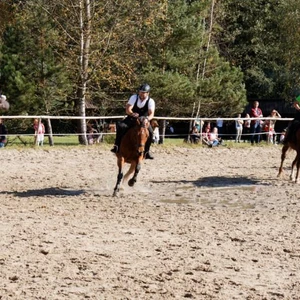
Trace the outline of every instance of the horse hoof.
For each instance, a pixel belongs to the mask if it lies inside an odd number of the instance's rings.
[[[131,179],[128,181],[128,184],[130,187],[134,186],[134,185],[136,181],[137,180]]]

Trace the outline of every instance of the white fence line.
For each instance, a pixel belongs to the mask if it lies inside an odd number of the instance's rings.
[[[40,115],[24,116],[26,115],[10,116],[6,116],[2,115],[4,116],[0,116],[0,118],[5,119],[60,119],[72,120],[79,119],[104,119],[102,120],[109,119],[122,119],[126,116],[84,116],[86,117],[78,116],[58,116]],[[212,118],[202,117],[169,117],[165,116],[165,117],[156,116],[153,118],[160,120],[165,120],[188,121],[197,121],[201,120],[206,121],[215,121],[219,119],[223,120],[224,121],[233,121],[238,119],[247,120],[250,118],[228,118],[216,117]],[[258,120],[256,119],[265,120],[289,121],[293,120],[293,118],[277,118],[267,117],[263,117],[261,118],[251,118],[251,120]]]
[[[39,119],[43,120],[48,119],[53,120],[57,119],[70,120],[77,120],[81,119],[92,120],[117,120],[122,119],[125,117],[124,115],[120,116],[84,116],[86,117],[78,116],[60,116],[38,115],[30,115],[32,116],[24,115],[18,115],[4,116],[3,114],[0,118],[8,120],[11,119]],[[159,120],[174,121],[200,121],[207,122],[216,121],[221,118],[224,121],[234,121],[239,119],[244,120],[249,120],[249,118],[225,118],[219,117],[210,118],[202,117],[204,118],[188,117],[181,117],[155,116],[155,119]],[[261,121],[270,120],[275,120],[279,122],[284,121],[289,121],[293,120],[293,118],[263,117],[261,118],[250,118],[252,120],[263,120]],[[53,133],[52,136],[74,136],[85,135],[84,133]],[[8,133],[7,136],[33,136],[33,133],[26,134],[24,133]],[[176,136],[181,137],[186,136],[190,133],[188,132],[182,134],[175,134],[177,133],[169,134],[165,134],[165,138],[170,136],[174,137]],[[112,135],[116,132],[102,132],[99,134],[106,135]],[[233,132],[229,134],[223,134],[223,136],[231,136],[236,133]],[[262,131],[261,134],[265,134],[267,133]],[[50,135],[45,133],[45,137]],[[243,136],[248,135],[247,133]]]

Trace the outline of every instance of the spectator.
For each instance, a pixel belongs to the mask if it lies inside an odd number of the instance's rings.
[[[236,142],[240,143],[243,130],[243,123],[244,123],[242,119],[241,118],[241,114],[238,114],[238,116],[236,120],[235,121],[236,135],[235,142],[238,143]]]
[[[201,120],[196,120],[195,123],[195,125],[199,133],[201,133],[201,132],[203,128],[204,122]]]
[[[218,128],[216,127],[214,127],[212,132],[209,135],[209,145],[210,147],[214,147],[220,145],[221,142],[221,138],[218,137]]]
[[[287,130],[288,129],[284,129],[281,133],[280,136],[279,143],[282,144],[283,144]]]
[[[211,130],[211,123],[208,121],[204,126],[204,131],[210,132]]]
[[[9,109],[9,102],[8,104],[6,96],[0,93],[0,109],[7,110]]]
[[[249,140],[250,130],[251,123],[250,116],[251,115],[247,114],[245,116],[246,120],[244,122],[244,126],[243,130],[244,136],[244,142],[248,141]]]
[[[267,141],[269,143],[276,143],[276,137],[275,126],[276,120],[274,119],[272,120],[265,120],[265,122],[263,124],[263,129],[266,133]],[[281,118],[281,115],[274,109],[273,109],[268,117],[273,118]]]
[[[157,120],[153,119],[152,119],[150,123],[153,130],[153,138],[152,142],[155,144],[158,144],[160,139],[159,130],[159,124]]]
[[[6,147],[5,146],[5,145],[7,141],[7,131],[6,127],[3,123],[3,121],[0,117],[0,148]]]
[[[251,144],[254,145],[254,141],[257,145],[260,141],[261,129],[261,121],[263,120],[257,119],[255,120],[251,120],[250,132],[251,134]],[[262,110],[259,107],[259,103],[258,101],[254,101],[253,104],[253,106],[250,112],[250,117],[253,118],[262,118],[263,116]]]
[[[90,145],[94,144],[97,139],[99,135],[97,131],[97,129],[96,129],[90,124],[88,124],[87,129],[87,136],[88,144]]]
[[[193,127],[190,133],[190,142],[193,143],[198,144],[200,139],[200,134],[196,126],[193,126]]]
[[[210,123],[209,123],[204,127],[204,131],[202,133],[202,140],[204,144],[209,145],[210,145]]]
[[[222,137],[223,133],[223,120],[221,118],[217,118],[216,123],[216,124],[218,131],[219,137]]]
[[[39,146],[43,146],[44,138],[45,128],[43,123],[38,119],[34,119],[34,125],[33,125],[35,132],[35,144],[37,144]]]

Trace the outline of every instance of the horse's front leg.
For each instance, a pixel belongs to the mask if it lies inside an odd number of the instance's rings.
[[[122,171],[124,162],[120,159],[118,159],[118,165],[119,169],[118,173],[117,180],[114,190],[113,196],[117,196],[120,189],[120,187],[122,180],[123,176],[123,172]]]
[[[136,165],[134,174],[132,178],[128,181],[128,185],[132,187],[135,183],[136,183],[138,174],[141,168],[141,162],[139,161]]]

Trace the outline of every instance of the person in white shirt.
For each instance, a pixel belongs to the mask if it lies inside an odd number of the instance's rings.
[[[212,131],[209,135],[209,145],[210,147],[214,147],[220,145],[221,141],[221,139],[218,135],[218,128],[216,127],[214,127]]]
[[[3,96],[0,92],[0,111],[1,109],[4,110],[8,110],[10,105],[9,104],[7,100],[7,98],[4,94]]]
[[[243,129],[243,123],[244,123],[242,119],[241,118],[241,114],[238,114],[238,116],[236,120],[235,120],[236,136],[235,141],[236,143],[240,143],[242,135]]]

